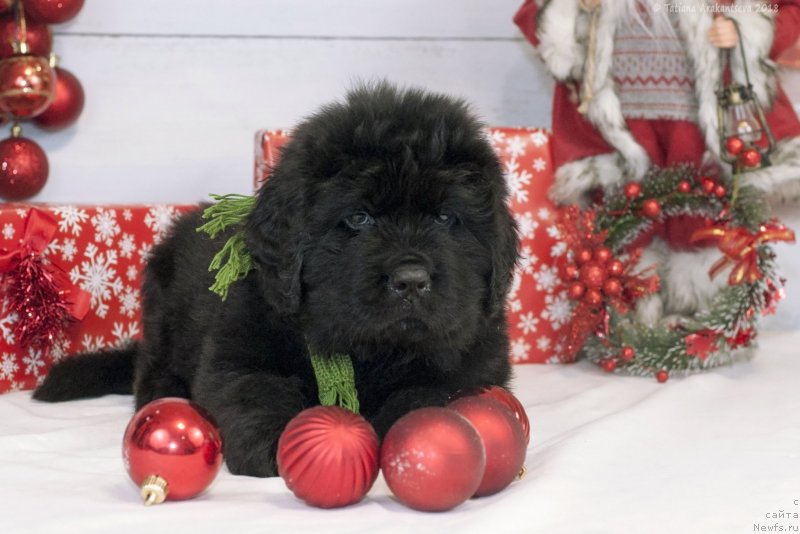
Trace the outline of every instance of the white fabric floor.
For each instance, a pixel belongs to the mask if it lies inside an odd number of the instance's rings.
[[[116,396],[54,405],[31,401],[30,391],[0,395],[0,532],[10,534],[39,533],[262,533],[414,532],[421,533],[503,532],[648,533],[726,533],[762,531],[800,531],[800,448],[800,333],[764,333],[758,354],[753,361],[659,384],[653,379],[610,376],[586,363],[557,366],[528,365],[516,367],[515,392],[527,408],[532,424],[532,437],[527,459],[528,476],[495,496],[468,502],[450,512],[433,514],[411,511],[392,499],[381,477],[362,504],[333,511],[313,509],[296,500],[279,478],[263,479],[233,476],[223,470],[208,492],[193,500],[144,508],[120,460],[122,433],[132,413],[131,397]]]

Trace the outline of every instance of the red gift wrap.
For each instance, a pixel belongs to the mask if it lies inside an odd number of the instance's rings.
[[[567,295],[566,287],[559,275],[561,264],[566,259],[567,248],[560,238],[556,220],[557,207],[547,198],[547,192],[553,182],[553,173],[549,131],[540,129],[518,128],[492,128],[487,131],[488,139],[500,157],[510,193],[509,203],[518,225],[521,242],[521,259],[515,272],[507,303],[510,343],[510,360],[515,363],[558,363],[572,361],[561,344],[562,330],[571,317],[572,304]],[[265,181],[290,133],[285,130],[263,130],[256,133],[255,144],[255,182],[256,188]]]
[[[0,312],[0,392],[35,388],[43,379],[53,363],[70,354],[112,347],[120,347],[141,336],[141,306],[140,287],[142,270],[149,251],[165,235],[176,215],[197,207],[169,205],[118,205],[100,206],[5,204],[0,207],[0,261]],[[48,347],[39,344],[23,343],[19,336],[21,319],[13,308],[9,289],[14,266],[23,258],[31,256],[43,266],[43,270],[54,282],[65,298],[71,317]]]

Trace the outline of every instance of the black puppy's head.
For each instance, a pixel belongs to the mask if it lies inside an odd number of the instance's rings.
[[[385,83],[350,91],[345,102],[329,105],[299,125],[283,150],[280,162],[262,189],[248,225],[248,245],[256,261],[267,298],[280,313],[296,315],[312,343],[324,351],[349,351],[356,347],[404,346],[424,353],[465,349],[487,323],[502,325],[504,300],[517,254],[517,235],[506,202],[507,193],[500,165],[480,125],[462,101],[417,90],[399,90]]]

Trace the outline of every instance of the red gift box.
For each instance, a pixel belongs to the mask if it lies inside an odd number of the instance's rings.
[[[567,255],[566,245],[561,241],[556,223],[557,208],[547,197],[547,192],[553,181],[550,135],[546,130],[522,128],[490,128],[486,134],[501,159],[510,192],[509,202],[518,225],[521,242],[521,259],[515,274],[507,302],[510,342],[510,359],[516,363],[557,363],[571,361],[564,353],[560,340],[563,327],[571,316],[572,302],[567,298],[566,288],[559,276],[560,264]],[[284,130],[264,130],[257,132],[255,142],[255,183],[257,187],[266,180],[280,153],[280,149],[287,140],[288,133]]]
[[[29,250],[26,243],[26,225],[32,210],[36,210],[38,223],[49,227],[48,238],[35,251],[49,271],[55,273],[60,284],[73,286],[73,294],[83,293],[88,303],[88,309],[82,319],[68,323],[61,336],[49,351],[33,346],[23,347],[15,332],[20,317],[11,310],[7,292],[8,274],[0,272],[4,282],[0,290],[0,392],[34,388],[42,380],[54,362],[69,354],[109,347],[119,347],[141,336],[141,310],[140,285],[142,269],[149,250],[164,236],[175,216],[197,206],[153,205],[129,205],[104,206],[3,204],[0,208],[0,257],[9,257]]]

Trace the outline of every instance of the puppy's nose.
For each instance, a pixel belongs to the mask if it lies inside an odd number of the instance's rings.
[[[431,287],[431,280],[429,272],[423,266],[416,264],[402,265],[394,270],[389,279],[389,288],[403,298],[409,298],[418,297],[430,291]]]

